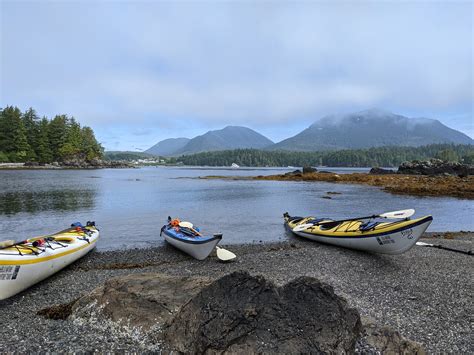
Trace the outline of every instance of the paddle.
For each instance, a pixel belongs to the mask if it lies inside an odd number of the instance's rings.
[[[232,260],[236,258],[236,255],[233,253],[229,251],[218,246],[216,246],[217,257],[222,261],[228,261]]]
[[[455,249],[447,247],[441,246],[443,245],[438,245],[422,242],[417,242],[416,245],[420,246],[431,247],[446,250],[461,253],[469,255],[474,255],[472,251],[472,250],[467,251],[463,250]]]
[[[403,219],[411,217],[415,213],[415,209],[406,209],[408,210],[403,210],[381,213],[383,214],[352,218],[334,221],[320,222],[312,223],[308,223],[296,226],[293,231],[297,232],[302,231],[310,227],[318,225],[323,226],[328,229],[334,228],[343,222],[349,221],[369,219],[378,218],[399,219]]]

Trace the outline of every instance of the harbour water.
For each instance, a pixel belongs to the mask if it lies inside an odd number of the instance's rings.
[[[99,251],[126,248],[139,248],[162,245],[163,241],[159,236],[160,229],[169,215],[194,222],[205,233],[224,232],[224,244],[251,243],[283,240],[289,237],[283,226],[282,215],[285,211],[295,215],[312,215],[342,218],[349,216],[360,216],[407,208],[415,208],[418,216],[433,214],[434,220],[428,231],[445,231],[474,230],[474,201],[448,197],[422,197],[389,194],[376,187],[315,182],[295,182],[201,179],[197,177],[211,175],[247,176],[275,174],[294,169],[264,169],[258,168],[236,169],[165,167],[149,167],[138,169],[64,170],[0,170],[0,239],[20,239],[54,232],[68,227],[72,222],[95,220],[101,231],[101,239],[98,246]],[[360,169],[323,168],[338,173],[367,171]]]

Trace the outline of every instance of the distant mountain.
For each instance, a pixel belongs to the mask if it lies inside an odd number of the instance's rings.
[[[210,131],[202,135],[196,137],[190,140],[181,148],[169,155],[184,155],[197,153],[201,152],[225,150],[243,148],[251,148],[260,149],[265,148],[273,144],[273,142],[264,136],[249,128],[236,126],[228,126],[220,130]]]
[[[190,140],[189,138],[170,138],[161,141],[145,151],[146,153],[163,156],[168,156],[172,155],[177,151],[183,148]]]
[[[474,140],[462,133],[446,126],[437,120],[425,118],[410,118],[377,109],[373,109],[360,112],[341,115],[332,115],[321,118],[312,125],[298,134],[273,145],[267,149],[274,150],[315,151],[364,148],[386,146],[420,146],[432,144],[452,143],[457,144],[474,144]]]

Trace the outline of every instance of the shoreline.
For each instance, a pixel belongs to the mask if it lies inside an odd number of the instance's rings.
[[[47,164],[43,165],[24,165],[24,163],[0,163],[0,170],[12,171],[25,170],[86,170],[109,169],[128,169],[126,168],[134,169],[138,167],[129,165],[123,165],[122,163],[101,165],[74,166],[64,165]]]
[[[474,176],[470,175],[466,177],[450,176],[435,176],[419,175],[397,174],[386,174],[380,175],[365,173],[356,173],[340,174],[329,172],[313,172],[309,173],[292,173],[263,176],[264,175],[240,177],[242,176],[220,176],[214,175],[199,177],[201,179],[243,180],[264,181],[292,181],[315,182],[324,182],[348,184],[359,184],[379,187],[384,191],[395,194],[421,196],[441,196],[454,197],[464,199],[474,199]]]
[[[66,304],[91,291],[113,277],[141,273],[158,272],[173,276],[197,275],[215,279],[236,270],[244,270],[255,275],[262,275],[280,285],[299,276],[312,276],[333,286],[337,294],[346,298],[350,305],[357,308],[362,316],[375,320],[378,324],[390,326],[406,337],[422,344],[428,352],[473,352],[473,346],[469,341],[470,328],[468,321],[472,290],[470,284],[471,256],[433,248],[416,246],[402,255],[378,255],[325,245],[295,237],[281,242],[224,246],[238,255],[238,259],[231,263],[220,263],[214,255],[203,261],[195,260],[168,245],[152,248],[115,251],[93,252],[52,277],[9,299],[0,301],[3,345],[1,350],[12,351],[94,351],[120,350],[125,351],[148,351],[148,344],[135,335],[122,332],[111,334],[109,329],[101,331],[69,320],[53,320],[37,315],[38,311],[53,305]],[[474,232],[430,232],[423,241],[460,249],[470,249],[474,238]]]

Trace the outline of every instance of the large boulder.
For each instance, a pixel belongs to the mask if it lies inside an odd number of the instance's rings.
[[[143,350],[188,353],[242,353],[354,353],[373,353],[380,352],[425,354],[418,344],[404,338],[395,330],[377,325],[365,318],[362,325],[359,313],[354,309],[349,307],[344,299],[336,295],[332,287],[311,277],[300,277],[282,286],[278,286],[261,276],[253,276],[245,272],[234,272],[214,281],[202,277],[170,276],[158,273],[134,274],[110,279],[102,286],[70,304],[55,306],[42,310],[38,313],[52,319],[67,319],[84,324],[94,329],[106,329],[113,337],[117,334],[130,336],[134,341],[139,340]]]
[[[69,319],[95,327],[105,328],[110,327],[115,333],[117,325],[134,336],[146,337],[150,344],[159,344],[160,349],[190,353],[210,353],[301,352],[310,353],[325,352],[340,353],[353,351],[361,329],[361,322],[358,312],[348,306],[345,300],[335,294],[332,287],[309,277],[298,278],[280,288],[261,276],[252,276],[246,272],[235,272],[213,282],[206,278],[192,277],[173,277],[160,274],[137,274],[111,279],[102,286],[72,304]]]
[[[173,319],[166,332],[165,341],[172,349],[187,353],[219,353],[223,352],[236,353],[344,353],[353,352],[361,329],[361,322],[357,310],[349,308],[345,300],[335,294],[332,287],[311,277],[300,277],[283,286],[279,287],[260,276],[252,276],[245,272],[235,272],[216,281],[202,290],[189,302],[185,304]]]

